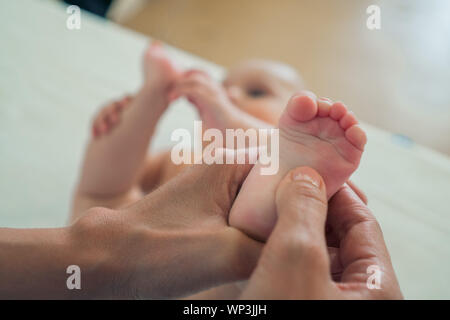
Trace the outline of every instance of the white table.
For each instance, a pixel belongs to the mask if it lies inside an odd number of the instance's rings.
[[[2,41],[0,58],[0,225],[12,227],[35,227],[60,226],[65,224],[83,150],[88,137],[90,120],[98,106],[107,100],[135,90],[140,82],[140,56],[148,41],[146,38],[83,12],[81,30],[67,30],[66,25],[67,14],[64,5],[53,1],[17,0],[0,2],[0,37]],[[417,145],[402,144],[389,133],[366,125],[369,143],[360,168],[353,178],[367,192],[370,206],[381,223],[404,294],[408,298],[450,298],[450,161],[448,157]],[[191,128],[196,115],[184,101],[173,106],[161,122],[152,149],[168,147],[171,130],[181,127]],[[202,67],[218,78],[224,73],[221,68],[177,49],[170,48],[169,55],[183,67]]]

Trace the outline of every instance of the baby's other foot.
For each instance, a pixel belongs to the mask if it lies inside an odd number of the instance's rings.
[[[114,101],[101,108],[101,109],[95,117],[92,126],[92,134],[94,138],[98,138],[102,135],[108,134],[113,128],[117,126],[120,120],[123,110],[127,109],[133,99],[132,95],[128,95],[119,100]]]
[[[239,110],[231,102],[224,87],[218,82],[213,79],[205,72],[200,70],[193,69],[184,72],[179,76],[172,91],[169,95],[169,99],[172,101],[180,97],[185,97],[196,108],[201,119],[206,128],[216,128],[222,130],[229,128],[233,128],[233,119],[238,116]]]
[[[279,169],[276,175],[260,175],[261,164],[257,163],[249,174],[243,185],[230,213],[229,221],[230,225],[239,228],[259,240],[266,240],[276,223],[275,196],[276,187],[281,180],[291,169],[301,166],[313,167],[323,177],[329,198],[345,183],[358,166],[366,143],[366,136],[363,130],[357,125],[357,121],[354,115],[348,111],[345,105],[339,102],[333,103],[327,99],[318,99],[311,93],[305,93],[292,96],[279,121],[280,136],[279,143]]]
[[[161,42],[157,41],[153,41],[144,53],[143,62],[144,83],[144,87],[157,88],[168,92],[179,72],[172,62],[167,56]]]

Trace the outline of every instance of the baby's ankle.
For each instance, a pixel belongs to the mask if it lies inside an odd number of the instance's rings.
[[[169,103],[168,99],[167,94],[161,87],[153,85],[148,83],[144,83],[136,94],[134,101],[140,101],[140,103],[146,106],[151,106],[151,109],[155,110],[159,109],[163,110],[166,109]]]
[[[145,94],[149,95],[150,93],[154,96],[160,96],[167,95],[165,85],[160,82],[156,81],[157,80],[153,81],[145,80],[142,84],[141,88],[140,88],[139,92],[143,92]]]

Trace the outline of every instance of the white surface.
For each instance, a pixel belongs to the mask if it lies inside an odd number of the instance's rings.
[[[82,12],[82,30],[66,30],[66,14],[64,5],[50,1],[15,0],[0,2],[0,37],[2,44],[0,56],[0,226],[29,227],[60,226],[66,222],[72,190],[76,180],[84,146],[87,140],[90,120],[97,108],[107,100],[135,90],[140,82],[140,56],[149,39]],[[372,209],[381,223],[404,294],[408,298],[450,298],[450,161],[447,157],[416,145],[404,146],[398,145],[390,134],[366,125],[369,143],[360,168],[353,178],[366,192]],[[168,145],[171,130],[181,127],[191,128],[196,113],[186,104],[181,102],[169,109],[160,125],[153,147],[159,149]],[[195,66],[204,68],[219,78],[223,69],[175,49],[170,49],[169,53],[176,62],[185,67]]]

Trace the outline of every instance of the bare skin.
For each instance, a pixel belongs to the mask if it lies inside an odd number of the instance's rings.
[[[271,128],[276,117],[281,114],[279,125],[282,133],[280,141],[280,170],[274,177],[258,175],[259,163],[254,169],[237,200],[230,216],[230,224],[244,230],[257,239],[264,240],[268,237],[276,219],[274,211],[274,191],[282,176],[290,169],[298,165],[309,165],[317,169],[323,176],[328,186],[329,198],[347,180],[358,165],[366,139],[364,132],[358,127],[356,117],[341,103],[333,103],[327,99],[318,99],[311,93],[306,92],[301,96],[293,98],[283,114],[280,110],[280,103],[293,89],[302,86],[301,79],[286,66],[260,61],[251,61],[230,71],[223,85],[216,83],[206,73],[196,70],[180,72],[173,67],[160,46],[152,46],[144,57],[144,73],[149,76],[139,94],[134,98],[127,97],[104,108],[94,122],[93,139],[87,153],[82,177],[74,208],[74,213],[82,211],[92,204],[114,206],[127,205],[182,171],[184,166],[176,166],[170,161],[168,151],[144,159],[150,139],[157,121],[170,102],[184,95],[198,111],[206,127],[223,129],[230,128]],[[134,122],[148,117],[150,121],[143,134],[139,133]],[[111,158],[116,160],[108,162],[117,168],[100,165]],[[265,185],[267,192],[257,192],[261,183]],[[96,185],[90,189],[86,181],[95,181]],[[300,107],[295,107],[293,102],[301,99]],[[123,152],[122,144],[132,151]],[[107,194],[95,194],[97,189]],[[151,102],[150,91],[156,100]],[[121,159],[116,153],[126,154]],[[259,207],[254,207],[253,203],[260,203]],[[111,177],[110,172],[116,172]]]
[[[307,167],[300,167],[289,172],[281,181],[276,191],[276,207],[278,219],[275,227],[268,239],[257,265],[240,298],[245,299],[399,299],[403,298],[379,225],[371,212],[355,192],[347,186],[342,187],[328,202],[325,182],[315,170]],[[340,276],[334,279],[330,275],[330,262],[326,247],[331,241],[338,249],[337,254],[342,264],[343,271]],[[377,289],[371,288],[367,285],[369,278],[368,267],[376,266],[380,272],[380,283]],[[324,231],[326,225],[334,232],[334,237],[326,237]]]
[[[0,299],[103,299],[170,298],[181,297],[225,283],[247,278],[256,264],[262,245],[234,228],[227,225],[227,217],[238,189],[252,165],[201,165],[190,167],[162,187],[126,208],[116,210],[98,207],[94,207],[80,214],[76,222],[67,227],[50,229],[24,229],[0,228]],[[82,290],[68,290],[66,282],[69,276],[65,270],[71,265],[80,266],[82,278]]]
[[[206,127],[223,129],[230,128],[274,128],[290,95],[302,87],[301,79],[292,72],[279,66],[262,62],[252,62],[231,71],[223,84],[216,83],[204,73],[196,70],[181,72],[175,69],[159,47],[149,49],[144,58],[144,69],[145,79],[143,87],[135,97],[127,97],[105,107],[96,118],[93,125],[93,138],[86,154],[85,163],[81,180],[74,202],[73,219],[78,217],[87,209],[93,206],[104,206],[110,208],[121,208],[134,203],[156,187],[163,184],[185,170],[185,166],[177,166],[172,163],[169,151],[146,157],[148,145],[157,122],[171,101],[180,97],[186,97],[198,111]],[[275,224],[276,218],[274,193],[282,173],[268,184],[273,191],[261,201],[269,206],[261,212],[260,226],[248,222],[252,211],[241,204],[247,201],[259,201],[263,198],[254,197],[251,191],[243,192],[233,210],[229,222],[259,240],[265,240]],[[318,136],[339,130],[356,124],[356,120],[342,104],[337,107],[325,99],[317,102],[314,97],[314,117],[322,117],[321,122],[332,120],[332,125],[324,124],[315,132],[306,132],[305,136]],[[320,152],[305,149],[298,151],[308,159],[307,163],[295,161],[283,161],[283,173],[298,165],[310,165],[323,173],[316,165]],[[343,184],[357,166],[358,158],[338,180],[324,173],[324,178],[330,185],[330,196]],[[307,122],[312,119],[301,118],[310,111],[300,113],[300,120],[295,120],[295,130],[300,127],[297,122]],[[236,292],[234,285],[225,290],[218,290],[217,297],[231,291]],[[249,179],[248,184],[258,184],[258,177]],[[340,129],[335,130],[335,121],[339,119]],[[330,114],[332,104],[334,117],[340,117],[335,120]],[[126,144],[126,151],[121,147]],[[112,171],[114,177],[109,176]],[[292,146],[285,148],[291,150]],[[106,163],[111,165],[101,166]]]
[[[288,171],[295,167],[303,165],[312,167],[320,173],[324,179],[327,187],[327,193],[328,199],[347,181],[352,173],[357,169],[366,141],[365,133],[357,124],[357,120],[342,103],[333,103],[327,100],[317,100],[313,94],[303,93],[293,96],[280,119],[279,124],[280,133],[279,146],[280,153],[279,157],[280,167],[277,173],[273,175],[261,175],[261,164],[257,163],[246,180],[243,186],[230,214],[230,225],[237,227],[258,240],[266,240],[273,228],[277,217],[275,209],[275,190],[278,184]],[[266,186],[262,189],[258,187],[262,185]]]
[[[143,195],[138,183],[142,175],[142,170],[146,168],[146,175],[151,174],[145,164],[149,144],[157,123],[169,104],[168,95],[175,78],[178,76],[178,72],[166,57],[159,44],[152,44],[143,57],[144,81],[143,86],[133,98],[117,103],[115,107],[108,106],[101,114],[102,121],[96,120],[93,130],[93,134],[96,138],[92,139],[87,149],[79,183],[74,200],[72,219],[76,218],[81,212],[93,206],[103,206],[116,208],[139,200]],[[118,124],[120,120],[120,125],[115,126],[114,130],[109,130],[112,126]],[[98,138],[102,135],[102,139]]]
[[[104,106],[94,119],[92,129],[92,138],[86,152],[82,172],[73,202],[71,220],[75,219],[85,210],[94,206],[102,206],[114,209],[126,206],[140,199],[147,193],[171,179],[184,170],[185,165],[175,165],[170,159],[170,151],[165,151],[152,155],[148,155],[148,146],[157,123],[171,101],[183,96],[190,100],[199,113],[206,127],[231,128],[269,128],[273,127],[291,93],[303,86],[302,80],[293,69],[280,63],[257,60],[246,62],[231,70],[223,84],[214,82],[206,73],[196,70],[181,72],[173,67],[160,45],[156,44],[151,46],[144,56],[144,84],[136,96],[127,96]]]
[[[294,169],[285,176],[276,191],[276,206],[279,219],[261,254],[262,245],[226,223],[228,214],[239,187],[251,169],[251,165],[194,165],[171,181],[126,209],[114,210],[103,208],[93,208],[84,213],[74,224],[68,227],[51,229],[22,229],[0,228],[0,275],[2,282],[0,297],[6,299],[55,299],[168,298],[184,296],[193,292],[251,276],[240,297],[244,299],[401,299],[402,295],[378,223],[359,197],[348,187],[341,188],[328,204],[325,183],[313,169],[304,167]],[[330,278],[330,264],[325,247],[330,241],[337,245],[339,258],[343,265],[343,272],[336,281]],[[65,268],[75,263],[81,268],[83,276],[82,290],[67,290]],[[367,285],[367,266],[377,266],[381,272],[380,288],[372,291]],[[326,238],[324,232],[326,223],[332,230],[334,237]],[[229,291],[226,297],[231,298],[240,291]]]

